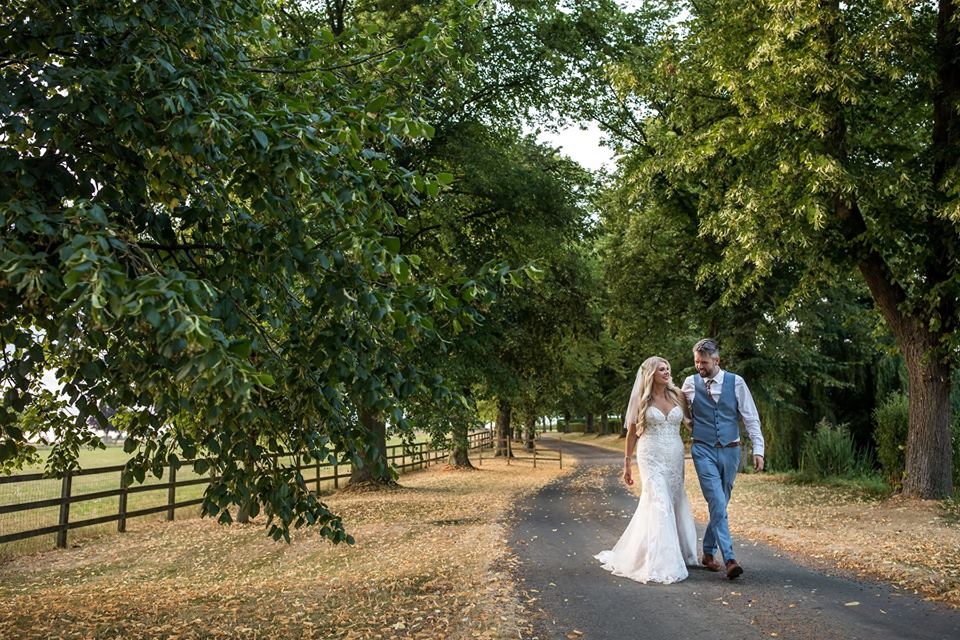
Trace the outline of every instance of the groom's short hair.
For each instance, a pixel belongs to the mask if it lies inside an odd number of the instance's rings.
[[[696,353],[706,354],[712,357],[719,357],[719,346],[716,341],[710,338],[703,338],[694,345],[693,350]]]

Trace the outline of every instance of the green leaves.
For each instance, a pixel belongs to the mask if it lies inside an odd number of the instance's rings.
[[[86,420],[109,419],[127,435],[127,481],[142,481],[171,461],[192,460],[195,470],[217,476],[203,509],[227,522],[238,506],[268,515],[270,536],[286,538],[290,528],[310,523],[334,540],[349,540],[341,524],[286,468],[281,453],[296,451],[320,460],[364,445],[354,437],[353,398],[388,411],[420,384],[420,370],[404,362],[404,351],[438,335],[462,306],[446,292],[445,274],[422,270],[419,256],[408,255],[399,234],[409,207],[453,182],[450,174],[423,177],[401,165],[394,154],[435,134],[411,105],[419,102],[411,75],[439,65],[450,52],[457,13],[426,24],[406,41],[395,42],[380,28],[327,33],[322,15],[279,28],[286,16],[271,2],[148,2],[129,7],[80,2],[65,10],[57,3],[29,0],[29,21],[8,16],[0,29],[11,56],[0,72],[5,87],[0,112],[19,115],[0,121],[4,234],[0,240],[0,328],[7,357],[19,366],[0,369],[6,399],[0,414],[0,465],[16,464],[32,455],[23,419],[44,405],[43,376],[53,373],[75,415],[58,407],[51,468],[69,469],[78,447],[97,441]]]
[[[267,149],[269,145],[269,141],[266,134],[262,131],[258,129],[255,129],[251,132],[256,140],[263,149]]]

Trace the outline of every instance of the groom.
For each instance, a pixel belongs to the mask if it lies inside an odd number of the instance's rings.
[[[728,578],[732,580],[743,574],[743,570],[736,560],[727,517],[727,506],[740,463],[740,421],[742,421],[752,443],[754,469],[762,472],[764,465],[764,444],[758,412],[744,378],[719,368],[719,347],[713,339],[702,339],[693,347],[694,363],[699,375],[688,376],[681,387],[687,399],[693,416],[691,454],[703,494],[708,506],[709,520],[703,536],[703,551],[702,564],[710,571],[719,571],[724,568]],[[723,568],[715,557],[718,547],[725,563]]]

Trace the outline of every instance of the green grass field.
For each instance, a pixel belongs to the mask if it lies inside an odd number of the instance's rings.
[[[106,449],[87,449],[81,450],[78,460],[81,469],[86,469],[124,464],[130,456],[123,451],[122,443],[118,444],[108,444]],[[23,474],[40,472],[44,471],[44,462],[33,465],[25,465],[23,469],[17,473]],[[38,452],[44,459],[49,451],[49,447],[39,447]]]
[[[63,485],[62,479],[50,478],[23,482],[0,484],[0,506],[60,498]],[[56,525],[59,520],[59,505],[31,510],[0,514],[0,535]],[[116,515],[119,511],[119,495],[76,502],[70,505],[70,521],[74,522],[103,516]],[[120,488],[120,471],[72,477],[71,496],[78,496]],[[129,457],[120,445],[112,445],[103,450],[83,450],[79,458],[80,469],[87,470],[123,465]],[[151,476],[145,479],[144,486],[157,486],[159,490],[128,494],[127,510],[131,511],[164,505],[167,501],[166,479],[158,479]],[[48,549],[55,546],[55,535],[49,534],[31,538],[0,544],[0,558]],[[77,545],[116,531],[118,526],[116,521],[69,530],[68,544]],[[176,500],[181,501],[201,497],[206,485],[177,488]],[[194,506],[176,511],[175,518],[196,517],[200,507]],[[191,468],[183,467],[178,473],[178,481],[196,477]],[[40,464],[25,467],[18,475],[42,472],[45,465]],[[166,513],[149,514],[143,518],[157,520],[166,518]],[[136,520],[132,520],[128,526],[132,526]]]

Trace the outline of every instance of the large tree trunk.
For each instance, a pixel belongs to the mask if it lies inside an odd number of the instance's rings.
[[[953,495],[952,470],[950,383],[950,371],[948,367],[930,357],[929,350],[916,345],[904,345],[904,353],[909,379],[909,425],[903,486],[904,495],[921,498],[945,498]],[[924,352],[907,356],[907,351],[920,351]]]
[[[512,457],[512,453],[510,445],[511,429],[511,416],[512,408],[510,404],[504,400],[498,398],[498,409],[495,428],[496,434],[496,442],[495,457]]]
[[[372,483],[388,485],[397,485],[389,471],[386,449],[386,428],[385,421],[378,413],[362,408],[359,412],[360,423],[367,433],[367,440],[371,445],[363,453],[361,464],[355,465],[352,469],[348,485],[368,484]]]
[[[890,327],[904,357],[909,379],[909,423],[903,491],[904,496],[927,499],[938,499],[951,496],[953,491],[952,468],[950,388],[952,365],[942,355],[943,333],[938,328],[931,328],[929,310],[908,307],[906,292],[893,276],[883,257],[869,242],[868,227],[857,202],[837,195],[837,212],[851,249],[858,252],[858,267],[866,282],[877,307]],[[934,93],[932,143],[931,147],[933,162],[932,188],[937,192],[943,188],[942,179],[957,166],[960,134],[957,106],[960,101],[960,51],[954,1],[940,0],[937,36],[937,75],[939,90]],[[949,270],[933,249],[934,256],[918,275],[932,287],[949,279]],[[956,232],[946,219],[928,214],[926,234],[931,241],[944,242]],[[840,158],[846,155],[846,128],[841,109],[837,109],[831,132],[832,151]],[[956,302],[944,295],[936,312],[943,318],[953,318]],[[831,40],[836,43],[837,35],[831,32]],[[839,11],[839,2],[834,2],[834,11]]]
[[[250,495],[247,499],[242,502],[238,507],[236,521],[240,524],[249,524],[253,513],[259,510],[259,505],[254,495]],[[244,460],[244,468],[252,472],[256,463],[249,450]]]
[[[930,331],[923,320],[902,311],[903,292],[887,275],[886,266],[876,254],[871,254],[860,264],[860,269],[880,310],[896,338],[907,367],[909,384],[909,423],[903,489],[904,496],[927,499],[940,499],[952,496],[951,406],[949,398],[951,387],[951,367],[936,355],[940,342],[938,335]]]
[[[949,400],[952,366],[938,356],[942,336],[931,330],[923,317],[903,314],[894,331],[904,356],[909,378],[909,425],[903,493],[908,496],[923,498],[944,498],[952,495],[951,405]],[[956,19],[957,6],[953,0],[940,0],[938,4],[937,51],[936,55],[938,88],[934,95],[932,140],[933,162],[932,186],[939,191],[944,188],[944,182],[960,161],[960,120],[957,109],[960,104],[960,27]],[[927,222],[930,238],[949,239],[956,231],[947,219],[934,216]],[[931,262],[925,275],[929,283],[939,283],[949,278],[949,269],[940,259]],[[940,317],[949,318],[955,311],[956,301],[944,295],[938,309]],[[880,305],[888,322],[895,311]],[[895,294],[890,302],[902,302]]]
[[[453,446],[448,459],[448,465],[455,468],[466,469],[473,469],[475,468],[470,461],[467,446],[462,447],[458,446]]]

